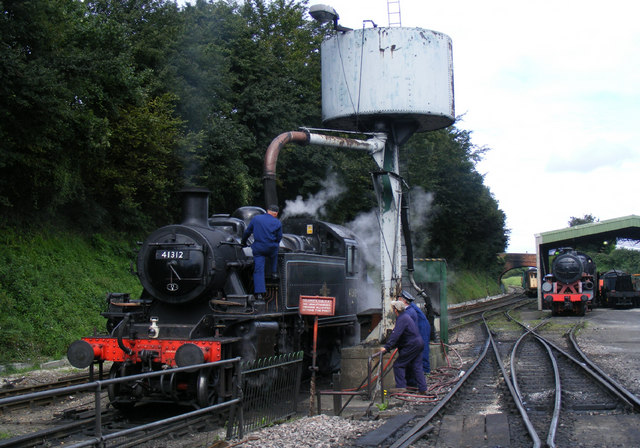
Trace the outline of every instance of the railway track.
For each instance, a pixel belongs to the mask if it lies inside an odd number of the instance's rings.
[[[446,396],[434,407],[417,412],[410,422],[402,422],[397,428],[381,427],[389,436],[378,445],[356,444],[362,446],[398,447],[495,446],[526,447],[554,446],[640,446],[640,436],[633,430],[637,424],[640,401],[586,359],[575,342],[574,333],[581,323],[571,322],[571,330],[567,332],[567,324],[554,318],[553,322],[540,320],[541,313],[530,311],[531,316],[524,323],[495,312],[492,318],[485,318],[485,340],[480,349],[477,344],[470,349],[480,353],[475,361]]]
[[[505,309],[510,309],[516,307],[525,306],[536,301],[526,296],[520,291],[514,291],[495,298],[484,299],[468,303],[464,303],[451,306],[448,308],[449,328],[452,332],[461,327],[481,322],[483,313]]]
[[[482,350],[476,360],[447,395],[427,414],[411,423],[410,428],[402,434],[389,446],[393,448],[428,446],[535,446],[536,442],[533,427],[512,386],[502,359],[501,350],[485,317],[482,318],[486,336]]]
[[[32,398],[28,395],[36,392],[47,391],[58,389],[62,389],[66,387],[85,383],[89,381],[89,373],[81,373],[62,377],[54,381],[20,387],[8,388],[0,389],[0,400],[11,397],[28,397],[23,400],[15,401],[9,404],[0,405],[0,415],[15,410],[54,403],[57,397],[52,396]]]
[[[558,331],[550,330],[548,338],[543,330],[548,322],[544,322],[539,326],[541,330],[530,330],[523,323],[518,322],[526,331],[519,340],[520,344],[514,348],[511,357],[511,374],[514,384],[519,384],[518,394],[533,422],[537,432],[549,447],[561,446],[584,445],[585,432],[589,434],[589,443],[602,446],[610,445],[611,441],[600,432],[589,431],[592,428],[605,424],[609,431],[622,435],[633,422],[637,420],[640,409],[640,400],[595,366],[583,355],[574,338],[558,337]],[[569,334],[573,334],[581,321],[572,326]]]
[[[209,431],[217,427],[218,421],[209,413],[197,415],[187,418],[182,418],[182,413],[188,411],[175,409],[171,410],[143,406],[133,414],[124,414],[113,409],[104,409],[96,422],[94,410],[88,410],[72,415],[67,415],[59,421],[53,420],[44,429],[5,440],[0,440],[0,448],[22,448],[46,446],[50,447],[61,446],[78,448],[85,446],[124,447],[139,447],[146,443],[154,447],[158,440],[162,438],[176,440],[201,431]],[[102,426],[101,437],[97,438],[88,436],[94,432],[97,423]],[[162,422],[158,422],[159,414],[164,417]]]
[[[40,390],[24,396],[6,397],[0,401],[0,405],[9,405],[17,402],[44,403],[34,399],[54,395],[63,395],[67,397],[53,407],[34,405],[28,409],[15,411],[0,417],[0,426],[4,434],[11,434],[11,438],[0,440],[0,447],[63,446],[79,447],[84,446],[137,446],[157,446],[158,438],[175,437],[179,439],[203,432],[220,433],[223,438],[236,433],[242,437],[244,423],[240,385],[235,389],[233,397],[213,402],[208,406],[180,405],[172,401],[144,403],[129,408],[118,410],[107,404],[108,388],[113,384],[138,382],[143,385],[150,377],[168,375],[162,371],[134,375],[124,378],[115,378],[49,390]],[[240,375],[239,365],[240,357],[215,363],[203,364],[201,368],[205,369],[214,366],[233,365]],[[286,363],[279,359],[272,362],[274,368],[282,369],[286,366],[298,366],[299,356],[289,356]],[[255,378],[254,371],[248,368],[240,378]],[[194,369],[189,366],[173,369],[172,374]],[[163,446],[178,446],[172,443]],[[228,423],[223,429],[221,423]],[[261,364],[263,371],[268,368]],[[250,394],[245,387],[245,394]],[[180,442],[179,446],[186,445]]]
[[[541,326],[540,313],[532,307],[519,308],[517,320],[524,326],[515,323],[515,318],[506,318],[500,310],[486,315],[486,325],[483,329],[479,324],[460,326],[472,341],[461,358],[475,358],[472,369],[470,361],[463,365],[464,374],[448,392],[439,393],[437,403],[416,402],[409,407],[411,414],[398,420],[397,428],[386,427],[386,435],[368,438],[379,441],[374,444],[361,444],[356,441],[355,446],[403,447],[408,446],[512,446],[640,446],[640,439],[627,439],[625,444],[608,443],[604,437],[609,434],[627,433],[637,425],[638,398],[629,393],[615,392],[615,381],[607,380],[605,385],[599,385],[601,381],[585,379],[585,370],[598,371],[597,367],[589,367],[588,362],[581,358],[579,347],[574,350],[572,342],[577,325],[566,325],[566,320],[576,324],[577,319],[564,319],[553,318],[552,322]],[[187,446],[180,438],[190,433],[207,430],[206,422],[195,422],[173,427],[166,424],[157,430],[176,435],[175,446]],[[145,438],[159,437],[151,433],[139,432],[140,439],[112,441],[108,446],[143,446]],[[126,423],[111,423],[116,428],[127,430]],[[73,445],[73,436],[67,436],[65,446]],[[585,394],[597,388],[603,389],[603,393]],[[562,351],[577,360],[570,362]],[[561,397],[560,404],[556,404],[556,395]],[[557,370],[560,381],[554,380]],[[554,418],[556,431],[551,430]],[[554,370],[552,358],[558,366]]]

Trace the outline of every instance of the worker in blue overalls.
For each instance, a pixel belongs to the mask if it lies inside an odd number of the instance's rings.
[[[430,340],[431,328],[427,318],[423,312],[415,303],[415,299],[411,294],[404,290],[403,289],[398,299],[403,301],[407,307],[406,311],[412,318],[416,324],[424,342],[424,347],[422,357],[423,370],[424,374],[430,374]]]
[[[254,293],[257,300],[262,300],[263,296],[266,292],[265,277],[265,263],[268,258],[272,271],[272,278],[277,278],[277,260],[279,244],[282,238],[282,226],[277,217],[280,209],[275,205],[269,206],[266,214],[257,215],[253,218],[243,234],[242,241],[242,245],[246,245],[248,238],[252,233],[254,237],[254,241],[251,246],[254,260]]]
[[[394,347],[398,347],[398,357],[393,365],[394,377],[397,387],[389,390],[392,394],[407,392],[408,380],[410,378],[415,380],[419,395],[426,395],[427,387],[422,365],[422,356],[424,345],[424,340],[420,334],[417,326],[410,314],[406,312],[407,306],[403,301],[398,300],[390,302],[392,308],[396,315],[396,324],[384,347],[380,350],[383,352],[390,352]]]

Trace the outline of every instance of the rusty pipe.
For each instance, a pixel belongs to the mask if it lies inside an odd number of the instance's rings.
[[[274,138],[268,147],[265,155],[264,168],[264,176],[267,177],[269,176],[275,178],[277,160],[281,148],[288,143],[293,142],[301,144],[309,142],[309,133],[302,131],[289,131],[281,134]]]
[[[268,147],[265,155],[263,177],[265,197],[265,206],[278,205],[276,186],[276,167],[277,161],[281,148],[288,143],[293,142],[300,144],[305,144],[309,142],[309,133],[300,131],[289,131],[281,134],[274,138]]]
[[[367,151],[371,154],[383,150],[385,146],[387,137],[385,133],[376,133],[372,139],[368,140],[362,140],[316,134],[311,133],[308,129],[304,129],[301,131],[291,131],[283,133],[274,138],[268,147],[265,155],[263,177],[265,196],[265,203],[266,207],[278,204],[276,186],[276,166],[280,150],[288,143],[307,144],[311,144],[349,149],[354,149]]]

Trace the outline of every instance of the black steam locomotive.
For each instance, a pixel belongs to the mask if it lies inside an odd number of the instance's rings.
[[[376,315],[380,315],[380,297],[372,290],[367,276],[362,245],[354,234],[341,226],[305,218],[284,220],[278,262],[278,278],[267,279],[267,292],[260,301],[253,294],[253,262],[251,250],[240,244],[243,232],[252,217],[265,211],[258,207],[242,207],[230,215],[208,215],[209,192],[201,189],[183,190],[183,222],[157,229],[142,243],[137,258],[137,274],[143,287],[142,295],[135,299],[124,293],[108,293],[107,335],[83,338],[69,346],[68,357],[74,367],[85,368],[95,363],[113,362],[110,375],[114,377],[210,362],[237,356],[252,359],[303,350],[310,345],[308,323],[298,313],[300,296],[335,296],[335,315],[321,318],[318,345],[319,364],[329,369],[339,369],[338,353],[341,345],[355,345],[366,335]],[[207,407],[230,393],[218,371],[184,374],[168,381],[161,378],[142,387],[112,386],[109,390],[110,401],[117,407],[127,407],[143,399],[169,400]]]
[[[551,309],[553,316],[564,311],[580,315],[584,315],[588,309],[592,309],[595,292],[596,267],[591,257],[584,253],[576,251],[570,248],[564,248],[559,250],[552,263],[552,272],[544,277],[542,288],[543,303],[547,309]]]
[[[623,271],[614,269],[599,275],[599,298],[601,306],[610,307],[635,307],[640,306],[640,291],[634,283],[632,275]]]

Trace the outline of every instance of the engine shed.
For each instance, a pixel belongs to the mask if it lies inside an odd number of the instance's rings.
[[[601,244],[605,242],[615,242],[619,240],[635,240],[640,241],[640,216],[636,215],[629,216],[580,225],[542,233],[535,235],[536,245],[536,256],[539,278],[544,278],[550,271],[550,255],[554,250],[565,247],[579,248],[589,244]],[[538,282],[538,309],[542,311],[542,299],[541,282]]]

